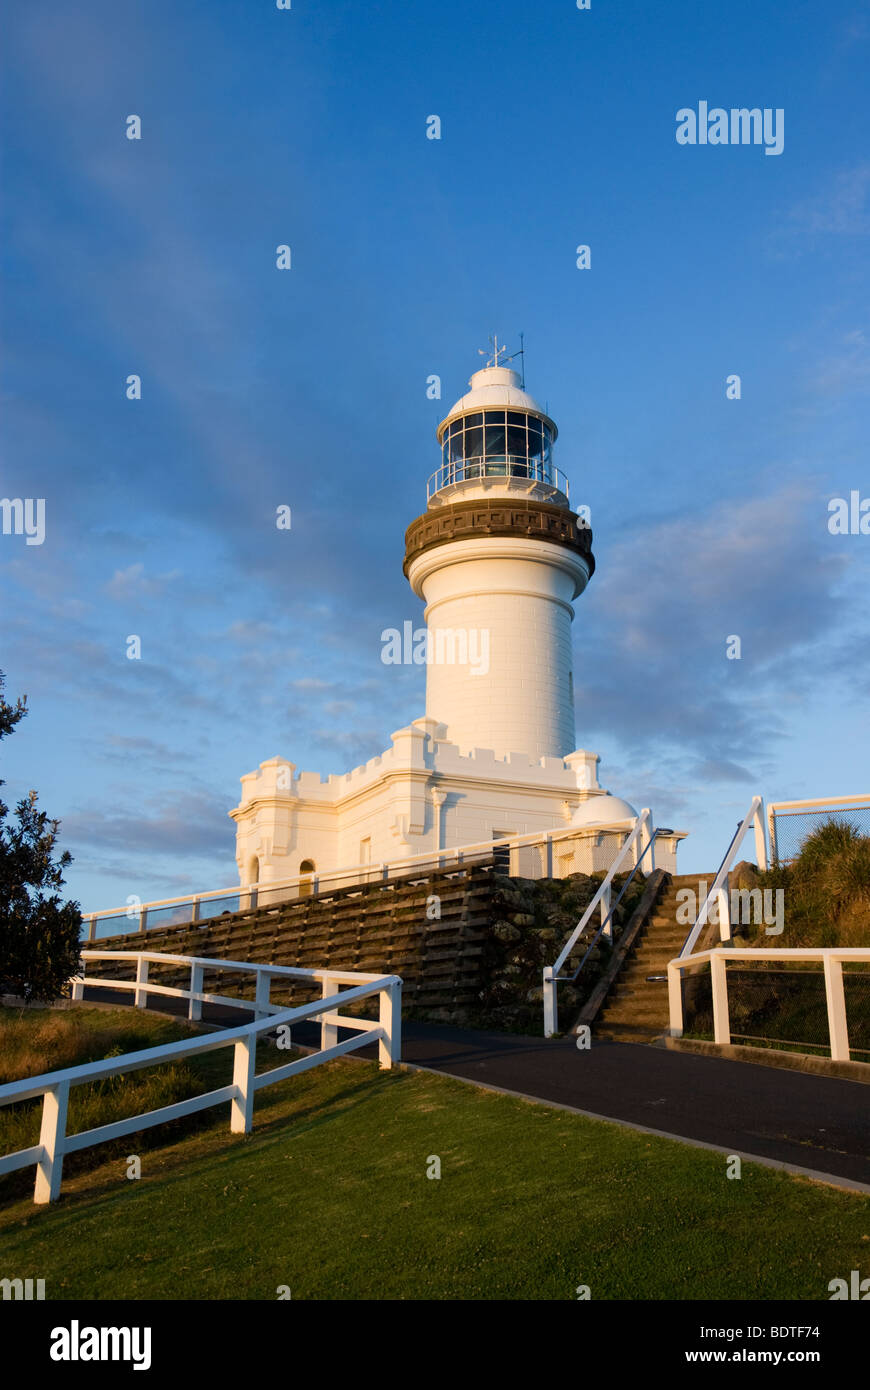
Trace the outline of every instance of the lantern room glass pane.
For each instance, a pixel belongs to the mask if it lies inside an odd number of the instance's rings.
[[[523,460],[527,459],[527,429],[509,425],[507,431],[507,452],[510,456]]]
[[[488,459],[492,457],[504,458],[505,450],[505,426],[493,426],[488,423],[486,427],[485,436],[486,455]]]
[[[480,456],[483,452],[483,428],[467,428],[465,432],[465,455],[466,459],[472,459]]]

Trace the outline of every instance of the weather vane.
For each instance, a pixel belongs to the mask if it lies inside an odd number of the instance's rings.
[[[479,355],[488,356],[487,367],[496,366],[500,365],[499,359],[501,354],[507,354],[507,347],[503,345],[498,345],[497,334],[492,334],[489,339],[491,346],[490,351],[482,349],[478,349]],[[508,358],[505,360],[512,360]]]

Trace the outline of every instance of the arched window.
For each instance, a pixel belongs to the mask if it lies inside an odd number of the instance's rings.
[[[310,859],[306,859],[301,862],[299,871],[302,879],[299,885],[299,897],[305,897],[311,895],[313,879],[316,871],[316,867],[314,861]]]

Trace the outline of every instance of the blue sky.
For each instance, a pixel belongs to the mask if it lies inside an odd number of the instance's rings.
[[[391,732],[424,712],[424,670],[382,665],[380,631],[422,614],[401,573],[404,528],[425,506],[425,480],[440,462],[433,428],[477,368],[488,334],[526,341],[526,383],[559,423],[558,463],[591,511],[598,568],[574,620],[578,745],[600,752],[603,785],[691,833],[682,856],[685,870],[714,868],[749,799],[856,794],[869,790],[867,593],[870,537],[829,535],[827,502],[856,488],[868,497],[870,155],[867,150],[870,20],[865,4],[645,3],[418,3],[374,4],[197,0],[68,5],[3,5],[3,394],[0,496],[46,498],[45,543],[0,535],[0,660],[10,697],[27,691],[32,713],[1,749],[7,801],[35,785],[75,857],[68,887],[90,909],[234,882],[233,822],[241,775],[277,753],[307,770],[342,771],[383,750]],[[784,108],[785,149],[676,145],[676,111],[699,103]],[[293,270],[275,270],[275,247],[292,246]],[[725,400],[727,374],[741,374],[742,400]],[[129,373],[142,375],[142,401],[124,398]],[[742,660],[725,660],[727,635],[742,636]],[[128,114],[142,117],[142,141],[124,138]],[[592,246],[592,270],[575,268],[577,244]],[[443,400],[426,400],[429,374],[442,376]],[[278,505],[292,507],[292,531],[275,529]],[[126,637],[141,636],[142,660],[126,660]],[[442,140],[426,140],[428,115],[441,116]]]

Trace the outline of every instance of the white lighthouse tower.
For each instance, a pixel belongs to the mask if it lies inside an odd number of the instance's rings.
[[[606,869],[636,819],[634,808],[599,785],[597,753],[575,747],[571,630],[575,604],[594,572],[591,529],[571,508],[568,481],[553,462],[556,424],[525,389],[517,372],[498,361],[504,351],[496,343],[491,363],[471,377],[470,386],[437,428],[442,463],[429,479],[426,510],[406,530],[404,572],[425,607],[426,628],[416,635],[406,622],[415,657],[427,665],[426,714],[390,735],[392,747],[343,775],[300,772],[285,757],[273,756],[243,778],[241,803],[230,812],[237,825],[237,859],[241,884],[278,884],[301,876],[309,886],[345,883],[363,866],[389,867],[451,850],[518,836],[539,841],[511,850],[511,872],[534,876]],[[681,831],[658,831],[655,862],[673,872]],[[553,830],[563,831],[553,848],[546,836]]]
[[[519,373],[497,363],[500,351],[496,345],[495,362],[471,376],[469,392],[457,401],[438,428],[443,463],[429,480],[427,511],[407,530],[405,572],[416,594],[425,600],[430,643],[425,712],[446,727],[446,738],[461,749],[488,748],[499,758],[521,751],[535,758],[568,756],[575,748],[571,631],[575,599],[583,592],[594,570],[590,533],[570,510],[567,480],[552,461],[557,426],[521,385]]]

